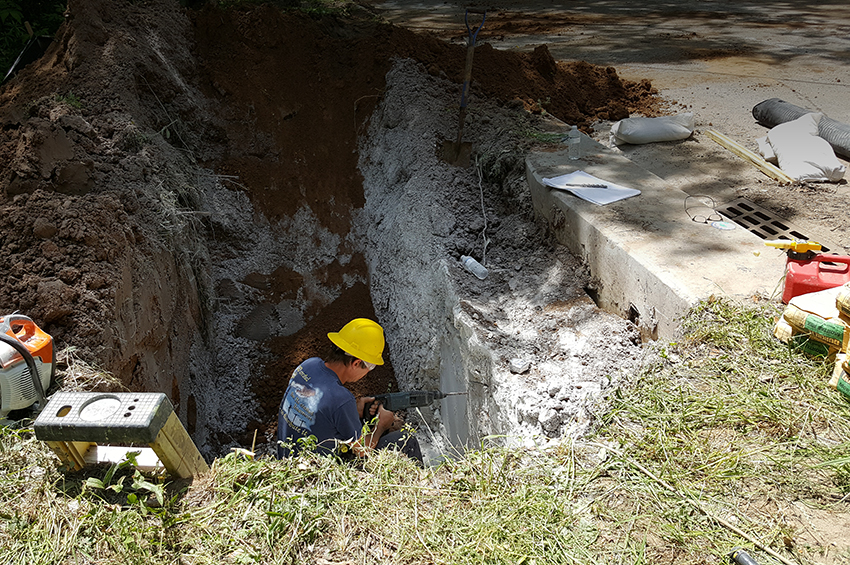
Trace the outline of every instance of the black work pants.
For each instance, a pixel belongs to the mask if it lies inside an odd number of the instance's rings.
[[[421,466],[423,466],[423,458],[418,441],[413,434],[402,430],[403,431],[389,432],[384,434],[379,440],[375,449],[390,449],[400,451],[407,456],[414,460]]]
[[[420,467],[424,466],[423,458],[418,441],[412,433],[404,431],[397,431],[395,432],[386,432],[381,437],[375,447],[376,450],[385,449],[399,451],[410,458],[417,462]],[[343,453],[337,451],[336,455],[340,460],[350,462],[358,460],[358,458],[350,449]]]

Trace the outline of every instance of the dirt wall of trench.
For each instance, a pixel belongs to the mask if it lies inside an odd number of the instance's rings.
[[[365,7],[348,16],[314,18],[261,5],[228,11],[183,9],[176,0],[122,1],[70,0],[65,22],[43,59],[23,70],[0,91],[0,159],[5,165],[0,176],[0,256],[10,274],[0,285],[0,300],[5,309],[30,315],[64,347],[74,347],[76,357],[116,375],[127,388],[165,391],[206,454],[215,454],[231,445],[247,445],[255,428],[261,439],[273,432],[274,412],[290,372],[300,357],[320,352],[324,333],[337,329],[348,315],[383,315],[371,305],[370,277],[380,270],[368,262],[351,222],[366,205],[358,163],[358,141],[386,87],[384,78],[395,57],[410,57],[458,98],[465,49],[375,21]],[[483,43],[475,58],[473,98],[489,98],[528,117],[545,110],[585,126],[597,116],[653,110],[652,85],[621,82],[613,69],[553,62],[544,47],[528,55],[497,52]],[[395,385],[392,367],[358,392],[382,391]],[[452,102],[439,112],[452,114]],[[473,120],[488,119],[472,110]]]

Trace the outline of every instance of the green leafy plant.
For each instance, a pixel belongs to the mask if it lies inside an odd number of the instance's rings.
[[[522,136],[541,143],[552,144],[558,144],[562,143],[566,134],[550,132],[544,132],[534,129],[529,128],[519,132]]]
[[[64,103],[76,109],[82,109],[82,103],[79,97],[72,92],[67,92],[69,93],[63,95],[57,94],[56,96],[56,100]]]
[[[64,12],[67,2],[63,0],[0,0],[0,80],[4,77],[30,38],[25,23],[29,23],[34,36],[53,35],[64,20]]]
[[[23,24],[23,14],[20,8],[20,2],[16,0],[0,0],[0,21],[4,26],[10,23]]]
[[[116,477],[117,472],[137,466],[136,456],[140,452],[129,452],[126,459],[120,463],[111,465],[102,479],[91,477],[87,478],[83,485],[88,489],[113,491],[118,494],[125,493],[129,504],[137,506],[143,514],[147,514],[149,506],[145,503],[147,496],[151,495],[155,497],[160,508],[164,503],[164,488],[147,480],[138,469],[134,469],[130,484],[126,484],[127,475]]]

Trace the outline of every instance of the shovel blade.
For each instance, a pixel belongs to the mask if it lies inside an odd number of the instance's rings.
[[[458,142],[446,140],[442,144],[438,149],[438,157],[442,160],[453,166],[464,167],[469,167],[472,149],[472,143],[468,142]]]

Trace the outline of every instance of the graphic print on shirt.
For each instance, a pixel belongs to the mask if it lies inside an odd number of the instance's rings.
[[[290,382],[282,409],[283,413],[288,425],[303,435],[309,435],[312,427],[316,420],[316,413],[324,391],[320,389],[315,389],[303,384],[295,382]]]

